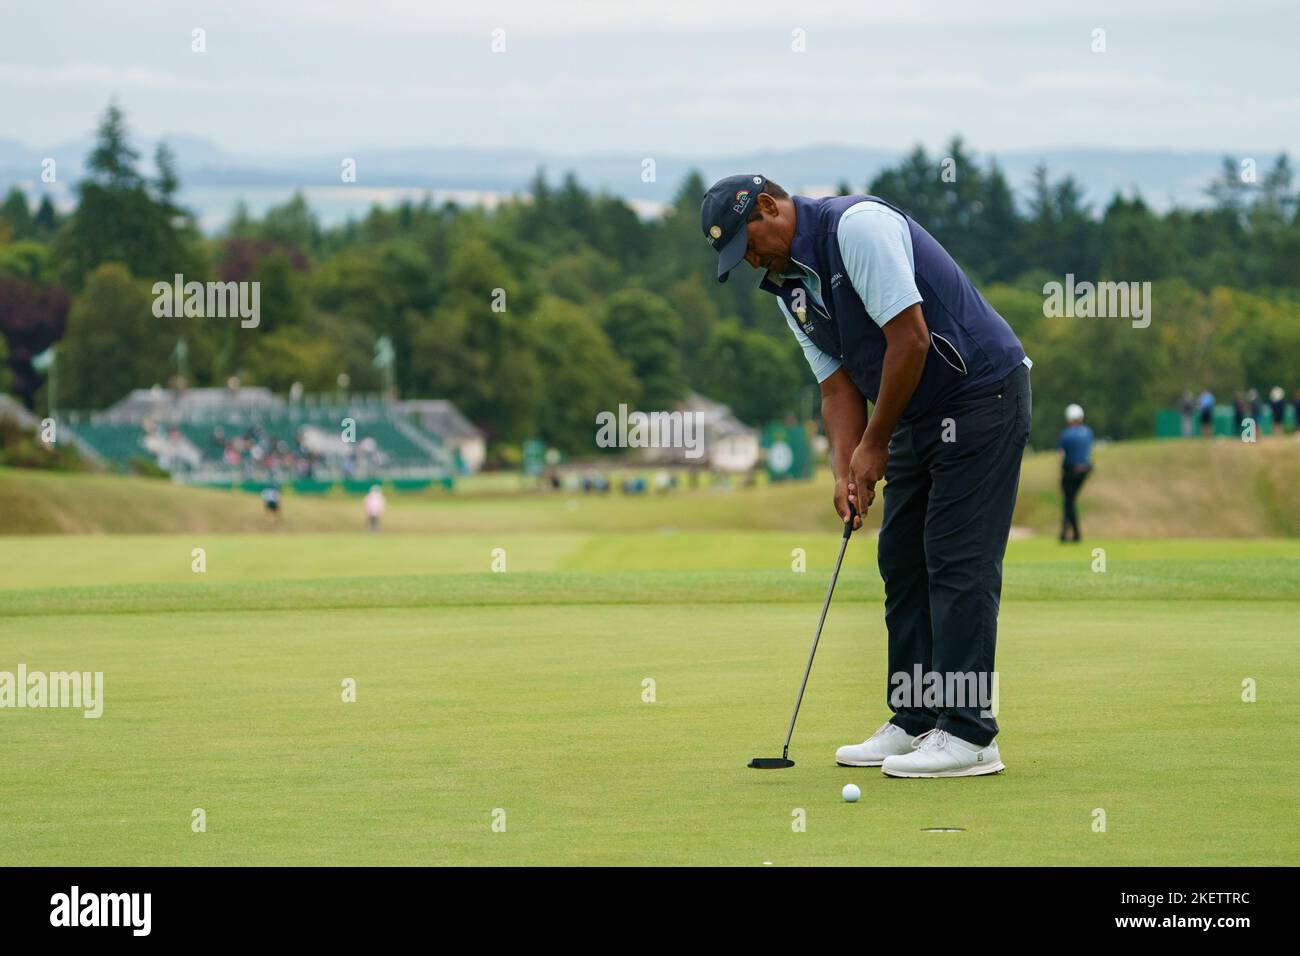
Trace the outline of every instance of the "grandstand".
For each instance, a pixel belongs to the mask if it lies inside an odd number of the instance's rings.
[[[456,474],[467,469],[457,445],[421,423],[429,403],[389,401],[378,395],[304,395],[288,401],[261,387],[209,388],[178,391],[159,388],[135,390],[110,408],[99,412],[68,412],[60,417],[64,436],[105,467],[121,470],[147,459],[179,481],[201,485],[259,491],[269,484],[290,486],[300,493],[322,493],[336,486],[358,494],[380,481],[402,490],[424,488],[435,482],[451,487]]]

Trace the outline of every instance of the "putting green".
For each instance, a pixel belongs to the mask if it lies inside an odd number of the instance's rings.
[[[832,765],[835,746],[864,738],[884,717],[884,637],[872,539],[854,539],[795,733],[793,770],[758,772],[744,766],[752,756],[778,754],[837,543],[832,537],[775,532],[421,536],[210,536],[11,538],[0,541],[0,671],[104,671],[104,716],[90,721],[78,710],[0,709],[0,841],[9,864],[889,864],[1298,864],[1296,725],[1300,717],[1300,657],[1296,653],[1300,541],[1090,542],[1081,550],[1038,540],[1012,542],[1007,561],[999,656],[1004,775],[966,780],[906,781]],[[792,549],[807,549],[807,573],[791,571]],[[839,799],[846,781],[863,787],[857,805]],[[207,572],[191,572],[192,548],[204,547]],[[1105,547],[1106,573],[1093,571],[1092,546]],[[506,548],[506,573],[490,571],[496,547]],[[191,832],[193,809],[205,810],[207,833]],[[356,680],[356,702],[341,702],[341,682]],[[1242,702],[1244,680],[1256,682],[1258,701]]]

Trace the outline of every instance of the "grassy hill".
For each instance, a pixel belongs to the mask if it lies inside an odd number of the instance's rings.
[[[1281,438],[1250,445],[1229,441],[1147,441],[1110,445],[1096,451],[1096,470],[1083,491],[1081,512],[1085,536],[1128,537],[1249,537],[1300,536],[1300,441]],[[532,532],[682,530],[830,530],[837,524],[829,508],[830,478],[823,474],[813,482],[743,489],[710,488],[634,498],[615,493],[605,497],[521,491],[513,476],[487,476],[467,482],[455,495],[437,491],[405,496],[391,495],[385,531],[408,533],[473,533],[507,529]],[[0,469],[0,534],[224,532],[229,533],[335,533],[362,530],[364,520],[359,498],[286,496],[283,521],[277,526],[267,520],[255,495],[185,487],[144,478]],[[1026,458],[1015,525],[1038,535],[1054,535],[1060,516],[1057,455],[1045,451]],[[869,527],[879,526],[878,507],[868,518]]]

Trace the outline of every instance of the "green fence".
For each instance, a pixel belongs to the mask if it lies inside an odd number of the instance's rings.
[[[1155,419],[1155,438],[1202,437],[1201,417],[1199,410],[1191,414],[1191,436],[1183,436],[1183,414],[1178,409],[1162,409],[1157,411]],[[1236,427],[1235,411],[1232,406],[1217,405],[1213,410],[1211,424],[1211,435],[1225,437],[1239,437]],[[1257,434],[1261,436],[1272,435],[1276,429],[1271,407],[1266,404],[1262,406],[1257,425]],[[1296,426],[1295,409],[1293,404],[1289,402],[1284,406],[1283,431],[1293,431]]]

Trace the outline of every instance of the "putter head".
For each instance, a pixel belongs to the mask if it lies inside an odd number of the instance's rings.
[[[780,769],[789,768],[794,766],[794,761],[786,758],[755,758],[747,765],[751,768],[760,769]]]

